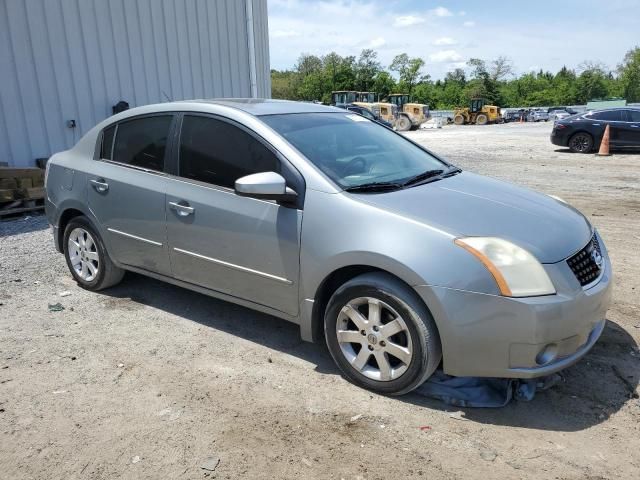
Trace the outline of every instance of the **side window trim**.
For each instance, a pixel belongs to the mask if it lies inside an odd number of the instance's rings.
[[[287,158],[276,148],[264,138],[251,129],[241,123],[227,117],[221,115],[203,112],[186,112],[180,112],[179,128],[175,137],[175,172],[171,173],[178,180],[220,190],[226,192],[235,193],[233,188],[211,183],[196,180],[180,176],[180,156],[182,132],[183,120],[185,116],[194,116],[214,119],[228,124],[239,129],[261,144],[275,156],[282,168],[287,168],[289,175],[287,176],[295,177],[295,184],[291,185],[296,191],[298,195],[298,201],[296,205],[298,209],[302,209],[306,188],[306,183],[303,176]]]

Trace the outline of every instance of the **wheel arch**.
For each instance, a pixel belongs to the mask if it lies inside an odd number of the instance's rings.
[[[74,218],[81,216],[86,216],[85,212],[74,207],[70,207],[63,210],[59,217],[57,224],[56,234],[54,239],[56,244],[56,247],[59,252],[63,252],[63,246],[64,232],[69,222]]]
[[[358,276],[368,273],[382,273],[393,278],[413,291],[410,283],[396,274],[386,269],[372,265],[362,264],[355,264],[340,267],[327,274],[318,286],[316,290],[312,308],[310,314],[310,318],[304,319],[301,325],[303,339],[314,342],[320,342],[324,337],[324,317],[328,303],[332,295],[340,286]],[[419,294],[415,292],[416,298],[424,305],[427,310],[431,311]],[[309,325],[305,326],[305,319]]]

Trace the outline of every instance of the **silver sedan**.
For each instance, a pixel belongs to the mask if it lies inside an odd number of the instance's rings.
[[[325,341],[339,369],[355,384],[386,394],[403,394],[419,386],[440,366],[450,375],[531,378],[555,372],[576,362],[595,344],[603,329],[610,299],[612,270],[603,239],[583,215],[561,200],[460,169],[396,132],[344,110],[313,104],[263,100],[221,100],[178,102],[136,108],[111,117],[90,130],[72,149],[54,155],[47,164],[46,209],[58,250],[64,254],[71,273],[80,286],[95,291],[117,284],[129,270],[277,316],[298,324],[304,341]]]

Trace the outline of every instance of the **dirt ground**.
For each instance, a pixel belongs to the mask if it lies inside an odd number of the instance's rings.
[[[640,401],[631,395],[640,378],[640,154],[617,154],[611,157],[573,155],[549,144],[550,124],[510,124],[480,127],[450,127],[407,134],[465,169],[503,179],[562,197],[585,213],[603,234],[616,270],[614,301],[602,339],[581,363],[563,372],[563,382],[528,402],[515,402],[500,410],[457,409],[415,394],[390,399],[355,387],[340,377],[324,346],[301,343],[297,327],[275,318],[129,273],[121,285],[99,294],[83,291],[71,279],[62,256],[55,252],[44,216],[0,222],[0,478],[7,479],[303,478],[360,479],[431,478],[536,479],[640,478]],[[47,305],[61,303],[65,310],[52,313]]]

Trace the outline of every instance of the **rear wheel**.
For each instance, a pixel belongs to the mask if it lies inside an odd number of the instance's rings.
[[[325,316],[325,337],[332,357],[347,379],[359,386],[385,394],[399,395],[409,392],[423,383],[436,369],[441,359],[441,345],[435,322],[427,309],[412,289],[388,274],[372,273],[356,277],[339,288],[330,299]]]
[[[107,253],[101,238],[90,222],[86,217],[80,216],[72,219],[67,225],[65,229],[63,245],[65,258],[69,269],[77,283],[82,287],[89,290],[96,291],[104,289],[119,283],[123,277],[124,271],[114,265]]]
[[[486,125],[488,122],[488,118],[486,114],[481,113],[477,115],[476,120],[476,124],[479,125]]]
[[[400,131],[407,131],[411,129],[412,124],[410,120],[410,119],[405,116],[400,116],[397,121],[397,130]]]
[[[594,143],[593,138],[591,135],[585,132],[578,132],[571,137],[568,144],[569,148],[572,152],[579,153],[588,153],[592,151]]]
[[[463,115],[459,114],[457,114],[456,116],[455,114],[454,120],[453,120],[456,125],[462,125],[465,123],[465,119]]]

